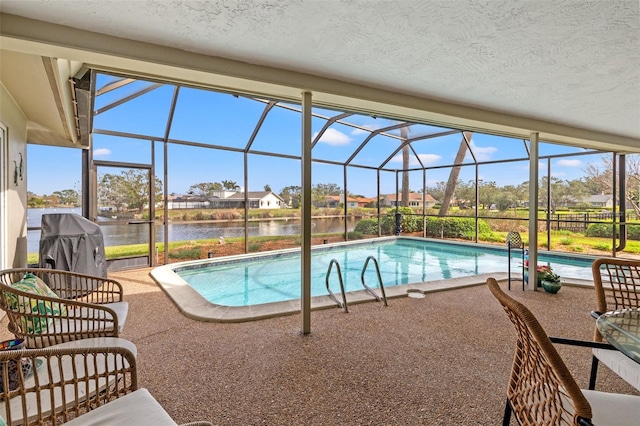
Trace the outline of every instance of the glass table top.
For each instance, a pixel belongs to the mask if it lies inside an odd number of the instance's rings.
[[[599,331],[608,342],[622,352],[640,364],[640,309],[624,309],[626,310],[611,311],[603,314],[597,319],[596,324]]]

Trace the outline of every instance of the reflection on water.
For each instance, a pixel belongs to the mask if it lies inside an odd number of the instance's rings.
[[[169,241],[177,241],[207,239],[216,239],[220,237],[244,237],[244,221],[237,222],[195,223],[173,223],[168,226],[168,235]],[[119,224],[117,225],[101,225],[106,246],[111,246],[144,243],[149,243],[148,225],[132,224]],[[266,220],[248,222],[248,236],[263,236],[296,235],[300,234],[301,223],[300,219],[264,219]],[[336,233],[344,231],[344,218],[324,218],[322,219],[313,219],[312,233]],[[80,214],[80,209],[61,209],[28,209],[28,227],[40,226],[42,214],[55,213],[75,213]],[[28,253],[39,252],[40,230],[28,231]],[[156,242],[164,242],[164,231],[162,226],[156,226]],[[359,219],[347,218],[347,230],[352,231]]]

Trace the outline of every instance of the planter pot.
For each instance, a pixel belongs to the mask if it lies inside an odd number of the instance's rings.
[[[561,283],[560,281],[556,282],[546,281],[542,281],[542,286],[546,292],[554,294],[558,292],[559,291],[561,287]]]

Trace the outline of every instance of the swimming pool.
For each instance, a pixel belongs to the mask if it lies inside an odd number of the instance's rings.
[[[325,279],[331,260],[336,259],[340,265],[346,292],[362,291],[361,274],[367,256],[374,256],[378,261],[385,289],[401,285],[507,272],[507,250],[501,247],[464,244],[405,237],[389,237],[379,239],[314,247],[312,251],[312,297],[327,295]],[[177,276],[175,282],[184,282],[209,302],[215,305],[229,307],[249,307],[277,302],[299,302],[301,290],[300,279],[300,250],[286,251],[237,256],[219,260],[211,259],[167,265]],[[591,259],[539,253],[538,264],[549,264],[565,279],[591,279]],[[365,274],[366,283],[373,288],[377,287],[377,277],[372,263]],[[521,256],[512,253],[512,274],[519,278]],[[339,283],[335,267],[329,280],[332,291],[339,296]]]

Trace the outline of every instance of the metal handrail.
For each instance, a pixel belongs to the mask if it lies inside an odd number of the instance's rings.
[[[331,259],[325,279],[326,287],[330,297],[336,302],[339,308],[344,308],[346,313],[348,313],[348,309],[345,291],[344,289],[344,285],[342,277],[340,265],[336,259]],[[340,287],[342,295],[343,302],[340,302],[335,295],[331,290],[329,286],[329,278],[332,268],[335,263],[337,269]]]
[[[370,260],[373,260],[375,267],[378,279],[380,290],[381,288],[382,300],[384,301],[384,305],[388,306],[386,295],[381,276],[377,259],[373,256],[369,256],[366,260],[361,273],[361,279],[363,287],[372,295],[376,298],[377,301],[381,301],[381,297],[376,294],[370,287],[366,285],[365,280],[365,272]]]

